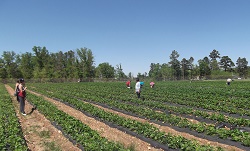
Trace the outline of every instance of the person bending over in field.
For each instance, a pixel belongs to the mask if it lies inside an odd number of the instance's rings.
[[[227,85],[231,85],[230,84],[232,81],[232,79],[228,78],[227,81]]]
[[[25,84],[24,79],[21,79],[19,80],[20,84],[18,86],[19,91],[18,96],[18,98],[20,102],[20,111],[22,115],[26,115],[25,111],[24,110],[25,106],[26,92],[27,87],[25,87]]]
[[[126,83],[127,88],[129,88],[130,90],[131,86],[130,88],[131,82],[131,80],[128,80]]]
[[[140,78],[136,78],[135,90],[135,94],[136,93],[138,98],[140,98],[141,89],[141,85],[139,79]]]
[[[153,88],[155,84],[154,82],[150,82],[150,87]]]

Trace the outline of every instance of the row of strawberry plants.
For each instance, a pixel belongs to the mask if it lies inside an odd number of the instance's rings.
[[[214,121],[214,123],[221,122],[225,122],[233,125],[236,126],[236,125],[241,126],[246,126],[250,127],[250,120],[242,118],[236,118],[224,115],[220,113],[214,113],[216,112],[210,113],[200,110],[194,109],[189,107],[179,106],[175,106],[160,102],[156,101],[152,101],[144,100],[144,101],[139,99],[137,100],[128,98],[125,96],[123,97],[117,97],[117,100],[120,100],[123,102],[131,104],[138,105],[151,108],[153,110],[157,110],[165,112],[171,112],[171,114],[182,115],[191,115],[195,117],[201,117],[204,119],[209,119]],[[116,100],[115,98],[114,96],[113,100]]]
[[[220,111],[230,113],[237,113],[241,115],[250,115],[250,102],[244,97],[237,96],[236,99],[234,95],[238,92],[239,93],[243,91],[242,89],[236,89],[227,86],[222,88],[221,87],[217,88],[217,86],[222,82],[213,82],[212,84],[208,82],[203,82],[203,86],[198,86],[194,83],[190,84],[186,82],[175,82],[159,83],[153,90],[148,87],[143,87],[143,91],[142,94],[146,99],[151,100],[165,102],[171,102],[179,104],[187,105],[193,107],[199,107],[204,109],[208,109],[216,111]],[[230,93],[230,95],[227,94]],[[233,95],[233,97],[230,96]]]
[[[242,108],[237,108],[233,106],[235,105],[230,106],[223,104],[225,105],[222,105],[222,101],[218,100],[215,100],[213,104],[212,101],[210,101],[205,99],[201,99],[205,102],[198,101],[194,97],[193,99],[183,98],[179,96],[167,95],[162,95],[165,93],[159,93],[157,92],[160,97],[156,97],[151,95],[150,93],[146,94],[144,94],[145,98],[146,98],[151,101],[166,103],[170,103],[174,105],[177,104],[186,106],[192,108],[196,108],[200,110],[201,109],[210,110],[214,111],[219,112],[230,114],[238,114],[239,116],[244,115],[249,117],[250,113],[250,110],[246,110]]]
[[[233,84],[229,86],[225,85],[225,82],[217,81],[206,81],[206,85],[204,85],[204,82],[197,82],[195,86],[192,86],[193,91],[194,90],[201,91],[198,89],[202,88],[203,90],[205,89],[209,89],[210,92],[217,96],[227,97],[231,94],[232,94],[236,97],[242,98],[246,98],[250,97],[249,90],[249,81],[238,81],[231,83]]]
[[[110,122],[114,124],[128,129],[138,134],[139,135],[143,135],[143,136],[154,140],[169,147],[174,149],[189,150],[223,150],[220,148],[214,148],[209,145],[200,145],[197,143],[184,138],[185,137],[179,136],[175,136],[169,133],[167,135],[165,132],[161,132],[159,129],[148,123],[142,123],[135,120],[127,119],[123,117],[121,117],[116,114],[110,113],[96,107],[88,103],[85,103],[73,97],[72,98],[68,96],[64,95],[61,95],[61,92],[55,92],[57,91],[52,89],[53,93],[49,93],[44,91],[40,91],[40,93],[54,97],[60,99],[60,101],[64,102],[64,103],[73,105],[75,108],[81,111],[87,112],[87,113],[104,121]]]
[[[173,116],[165,113],[160,113],[150,109],[147,107],[136,106],[129,104],[122,103],[118,101],[114,100],[106,99],[94,96],[90,93],[91,94],[87,94],[88,97],[85,95],[85,100],[92,100],[96,102],[107,104],[108,106],[115,107],[128,112],[131,112],[137,115],[145,117],[152,120],[158,120],[162,122],[171,124],[172,125],[184,128],[188,128],[197,132],[201,133],[205,133],[208,135],[217,135],[221,138],[226,139],[226,138],[230,139],[234,141],[239,141],[243,143],[244,145],[248,146],[249,141],[245,141],[249,139],[250,139],[249,133],[247,132],[241,133],[240,130],[235,130],[229,131],[225,129],[217,129],[212,125],[203,123],[195,124],[177,116]],[[74,96],[69,94],[70,98]],[[81,94],[78,96],[82,98]]]
[[[1,84],[0,87],[0,133],[0,150],[18,150],[27,151],[28,149],[26,142],[26,141],[24,138],[20,124],[16,115],[16,113],[10,96],[6,90],[3,84]]]
[[[226,116],[220,113],[214,113],[216,112],[210,113],[200,110],[185,106],[178,106],[170,105],[164,102],[148,100],[144,100],[144,101],[136,99],[130,99],[133,97],[129,97],[125,95],[118,95],[113,93],[113,92],[107,94],[103,93],[105,92],[95,91],[95,96],[102,97],[100,98],[105,98],[113,100],[121,100],[124,102],[132,103],[134,104],[146,106],[152,109],[156,109],[154,110],[160,109],[162,110],[174,112],[178,114],[186,114],[196,116],[200,116],[203,118],[212,120],[216,122],[226,122],[233,125],[243,126],[247,126],[250,127],[250,120],[242,118],[243,117],[237,118],[235,118],[230,116]],[[79,89],[73,89],[72,91],[76,92],[76,93],[76,95],[79,94],[77,91],[79,91]],[[156,100],[152,96],[151,99]]]
[[[246,103],[245,103],[241,101],[235,101],[235,103],[227,103],[229,99],[224,98],[224,100],[214,97],[215,98],[208,99],[203,96],[203,94],[199,94],[197,97],[191,96],[187,96],[189,95],[184,96],[179,93],[173,93],[167,92],[170,90],[162,90],[162,92],[158,91],[156,92],[157,94],[158,95],[154,97],[150,94],[152,93],[145,93],[144,96],[149,99],[154,101],[165,102],[169,102],[177,104],[185,105],[187,106],[194,107],[211,110],[233,114],[245,115],[250,116],[250,111],[249,109],[239,108],[238,109],[237,104],[242,104],[247,107]]]
[[[205,86],[199,87],[197,87],[195,83],[192,83],[191,86],[184,85],[176,83],[170,83],[171,89],[165,89],[162,91],[158,91],[158,92],[157,96],[161,95],[162,96],[169,96],[169,98],[176,99],[183,99],[188,103],[192,102],[195,100],[196,102],[200,102],[200,101],[204,103],[208,102],[213,104],[218,105],[218,102],[221,106],[225,105],[229,105],[240,109],[242,108],[245,109],[249,109],[250,107],[249,101],[247,101],[246,97],[242,97],[241,95],[236,95],[244,90],[240,89],[235,89],[231,86],[222,88],[217,88],[216,85],[215,86],[211,86],[208,88],[206,87],[207,83],[203,82]],[[214,82],[214,84],[218,83]]]
[[[244,117],[236,118],[232,117],[227,115],[227,116],[224,115],[220,113],[213,113],[211,114],[207,112],[198,109],[194,109],[190,107],[184,106],[186,107],[177,107],[173,104],[174,105],[168,105],[168,103],[160,101],[155,101],[158,99],[151,96],[151,100],[146,99],[145,101],[135,100],[131,98],[134,98],[130,95],[135,95],[128,92],[132,90],[130,90],[122,88],[123,89],[119,89],[119,87],[115,87],[116,91],[109,91],[109,89],[107,89],[107,84],[105,85],[105,89],[101,89],[104,88],[100,86],[96,88],[91,85],[87,84],[86,83],[87,87],[83,87],[82,85],[72,85],[71,83],[70,88],[72,91],[69,93],[75,93],[74,95],[82,94],[81,93],[82,89],[86,92],[91,91],[94,91],[90,88],[93,87],[96,96],[103,98],[105,98],[115,100],[120,100],[128,102],[136,103],[142,105],[142,104],[146,105],[151,108],[157,108],[165,110],[170,110],[177,113],[183,114],[187,114],[195,116],[201,116],[201,117],[213,120],[216,122],[226,122],[230,124],[244,126],[249,126],[249,120],[242,118]],[[55,87],[61,87],[62,91],[64,89],[69,89],[69,87],[65,86],[61,86],[57,84],[56,83]],[[127,92],[127,95],[118,95],[121,94],[126,94]],[[149,94],[153,94],[155,93],[151,93]],[[41,87],[41,85],[38,86]]]
[[[212,114],[199,110],[195,110],[191,108],[187,107],[181,107],[171,106],[166,104],[162,102],[157,101],[153,101],[143,100],[145,101],[134,99],[130,99],[132,98],[125,95],[118,95],[113,93],[115,92],[108,92],[106,93],[104,92],[108,90],[100,91],[101,90],[103,89],[99,88],[99,91],[96,91],[94,92],[96,97],[97,96],[103,98],[107,98],[113,100],[121,100],[127,102],[133,103],[146,106],[152,109],[157,109],[170,110],[173,112],[179,113],[182,114],[187,114],[195,116],[201,116],[201,117],[213,120],[217,122],[226,122],[230,124],[244,126],[250,126],[250,121],[246,119],[242,118],[236,118],[228,116],[218,113],[212,113]],[[70,87],[72,91],[68,92],[67,91],[63,93],[69,93],[75,95],[82,94],[80,93],[83,89],[86,93],[86,90],[84,89],[75,88],[71,85]],[[64,85],[65,89],[69,89],[66,85],[65,87]],[[122,91],[118,91],[118,93],[120,92]]]
[[[204,133],[207,135],[212,135],[216,136],[216,134],[219,138],[226,139],[230,139],[234,141],[238,141],[243,143],[243,145],[250,146],[250,136],[248,132],[241,132],[240,130],[236,129],[232,130],[222,129],[218,129],[213,125],[202,123],[194,124],[185,119],[181,118],[177,116],[174,116],[170,114],[162,113],[149,109],[150,108],[138,107],[133,105],[122,103],[118,101],[108,100],[102,99],[98,99],[94,97],[89,97],[88,99],[93,101],[102,103],[106,104],[111,107],[115,107],[119,109],[134,113],[134,114],[145,117],[148,119],[160,121],[164,123],[166,123],[183,128],[188,128],[199,133]]]
[[[98,132],[91,129],[90,127],[83,123],[79,120],[67,114],[63,111],[59,110],[55,105],[43,99],[45,98],[38,96],[37,96],[31,93],[28,93],[28,97],[27,95],[29,101],[36,106],[38,111],[45,115],[45,117],[51,121],[51,123],[56,123],[54,124],[57,128],[61,129],[65,136],[70,137],[68,138],[77,142],[75,143],[82,145],[85,151],[100,150],[117,150],[121,151],[130,150],[125,148],[119,143],[117,143],[109,141],[105,138],[101,137]]]
[[[189,84],[176,82],[177,83],[173,83],[169,82],[171,83],[167,83],[161,84],[162,85],[156,87],[156,89],[151,89],[147,87],[143,88],[142,96],[146,98],[145,100],[157,102],[159,102],[163,104],[171,104],[175,107],[175,104],[186,105],[185,108],[192,110],[192,108],[196,108],[195,112],[193,113],[196,113],[201,114],[199,109],[208,109],[215,111],[224,111],[224,112],[228,111],[228,113],[238,113],[242,115],[247,115],[250,113],[249,110],[245,110],[244,108],[237,108],[237,104],[241,104],[241,105],[246,107],[249,106],[245,103],[244,103],[246,99],[245,98],[241,98],[241,100],[245,100],[244,101],[240,103],[237,101],[234,102],[234,104],[230,104],[227,97],[216,96],[217,89],[214,85],[212,88],[206,89],[204,92],[204,86],[200,88],[197,88],[194,86],[191,87]],[[216,119],[225,121],[226,117],[221,114],[213,114],[213,116],[209,116],[215,120],[217,120]],[[114,93],[118,91],[113,91],[112,93],[108,95],[119,100],[122,99],[122,101],[125,97],[121,98],[120,96]],[[240,121],[235,123],[242,125],[247,122],[243,117],[237,121]],[[130,96],[127,100],[131,100],[132,96],[131,94],[127,94]],[[203,117],[207,117],[209,115],[204,113]],[[207,82],[203,82],[203,85],[207,86]],[[165,85],[168,85],[167,89],[163,89]],[[206,96],[209,96],[210,100],[209,99],[208,101]],[[224,86],[224,89],[231,89],[227,87],[225,88]],[[196,101],[200,99],[202,99],[202,101]],[[213,93],[214,88],[216,91],[214,92]],[[227,120],[231,122],[231,119]],[[225,93],[225,90],[222,91]],[[172,102],[173,103],[168,103],[168,102]],[[246,102],[249,103],[249,101]],[[125,91],[121,92],[122,93]],[[122,95],[125,96],[127,95]],[[222,108],[223,110],[220,109]],[[233,122],[235,121],[234,119]]]
[[[74,93],[74,95],[71,94],[72,91],[67,91],[63,92],[59,90],[56,93],[54,89],[51,95],[51,96],[55,97],[59,97],[56,95],[63,93],[64,95],[68,95],[68,97],[78,96],[79,97],[85,97],[84,99],[96,101],[102,103],[130,112],[132,112],[138,115],[143,116],[149,119],[156,120],[169,123],[173,125],[185,128],[187,127],[191,130],[197,131],[197,132],[201,133],[205,133],[208,135],[217,135],[221,138],[226,139],[230,139],[234,141],[238,141],[243,143],[244,145],[249,146],[249,141],[250,137],[248,132],[243,132],[243,133],[238,130],[217,129],[214,126],[205,124],[206,123],[194,124],[184,119],[175,116],[169,115],[164,114],[166,113],[159,113],[149,109],[141,107],[136,107],[133,105],[125,104],[118,101],[111,100],[98,97],[96,97],[96,96],[98,92],[94,91],[89,91],[89,94],[86,94],[86,90],[85,93]],[[83,94],[82,96],[80,95]]]

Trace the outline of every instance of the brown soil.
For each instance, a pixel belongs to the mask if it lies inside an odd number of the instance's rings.
[[[91,127],[91,129],[98,131],[100,135],[112,141],[116,141],[121,143],[128,147],[130,146],[134,146],[136,150],[141,151],[152,150],[152,151],[156,150],[160,150],[153,147],[149,144],[137,138],[127,134],[114,128],[112,128],[105,124],[101,122],[89,117],[85,115],[81,112],[62,103],[54,100],[44,96],[42,97],[47,100],[51,102],[56,105],[59,109],[76,118]],[[39,130],[46,130],[50,131],[50,136],[49,141],[54,142],[63,150],[79,150],[78,148],[68,141],[66,139],[61,133],[61,132],[54,128],[46,118],[37,111],[35,110],[31,115],[24,116],[17,114],[21,122],[22,127],[25,134],[25,138],[31,150],[43,150],[43,146],[41,145],[42,139],[34,138],[38,135],[31,130],[30,131],[30,127],[39,127]],[[200,138],[194,136],[187,133],[179,132],[171,128],[166,126],[161,126],[153,123],[149,123],[157,127],[162,131],[167,133],[169,132],[175,135],[180,135],[188,139],[192,139],[197,141],[201,144],[205,144],[205,145],[209,144],[213,146],[219,146],[223,148],[228,151],[235,151],[233,150],[241,151],[241,149],[232,146],[210,141]],[[119,115],[128,118],[140,121],[141,122],[150,122],[147,120],[131,116],[109,109],[101,107],[102,106],[94,105],[105,110]],[[27,103],[25,107],[25,111],[31,111],[32,106]],[[13,89],[6,85],[6,88],[10,94],[13,94]],[[16,112],[19,113],[17,108],[18,104],[13,96],[13,101],[16,107]],[[41,95],[34,92],[30,91],[29,92],[40,96]],[[67,145],[62,142],[67,141]],[[47,121],[46,123],[43,121]]]
[[[19,119],[23,133],[29,149],[32,151],[39,151],[50,150],[49,146],[51,146],[64,151],[80,151],[80,149],[72,144],[70,141],[63,136],[62,132],[57,129],[52,125],[51,125],[50,121],[46,119],[43,115],[36,110],[32,110],[33,106],[31,105],[26,101],[25,108],[26,116],[23,116],[19,111],[19,104],[16,99],[17,98],[13,96],[12,98],[15,109],[17,116]],[[14,94],[14,91],[10,86],[6,85],[5,86],[7,90],[10,95]]]

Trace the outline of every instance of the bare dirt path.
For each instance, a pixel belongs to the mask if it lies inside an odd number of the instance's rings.
[[[90,126],[91,129],[98,131],[99,134],[109,140],[122,143],[124,146],[129,147],[133,146],[136,151],[163,151],[160,149],[158,149],[151,146],[150,144],[135,137],[125,133],[115,128],[112,128],[104,123],[101,122],[96,120],[93,118],[87,116],[78,110],[75,109],[60,102],[54,100],[45,96],[42,97],[57,106],[57,108],[74,117],[78,119],[88,126]],[[40,94],[30,91],[29,92],[39,96],[43,96]]]
[[[13,96],[14,92],[14,91],[9,85],[5,85],[6,88],[8,92],[12,97],[13,95],[12,99],[15,109],[17,116],[19,119],[23,133],[29,149],[32,151],[39,151],[52,150],[73,151],[79,151],[81,150],[72,143],[65,137],[64,137],[62,133],[52,125],[51,125],[50,121],[46,119],[43,115],[36,110],[32,109],[34,107],[31,105],[26,101],[25,108],[26,116],[23,116],[19,111],[19,104],[16,99],[17,98]]]

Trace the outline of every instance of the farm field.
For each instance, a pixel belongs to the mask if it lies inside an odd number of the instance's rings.
[[[25,122],[31,119],[35,123],[47,120],[47,124],[42,124],[41,128],[46,128],[46,132],[52,135],[50,141],[59,150],[205,150],[250,150],[250,104],[249,100],[250,92],[250,81],[233,81],[229,87],[225,81],[194,81],[190,83],[189,81],[177,81],[175,82],[157,82],[155,87],[151,89],[147,81],[142,89],[141,99],[137,99],[134,89],[135,82],[132,82],[132,89],[127,89],[124,82],[103,82],[69,83],[27,83],[28,88],[26,110],[31,113],[23,117],[18,111],[18,103],[12,95],[13,93],[14,84],[2,85],[0,87],[4,96],[0,103],[0,108],[5,108],[3,101],[9,102],[8,110],[17,112],[13,119],[7,119],[16,125],[18,132],[8,133],[11,129],[6,126],[5,122],[0,123],[0,135],[7,139],[0,144],[0,150],[6,150],[15,148],[15,144],[11,144],[11,138],[14,136],[20,136],[20,143],[23,148],[28,148],[29,144],[31,138],[27,138],[28,132],[33,133],[27,128],[31,125],[27,122],[25,130]],[[2,121],[6,121],[6,116],[2,109],[0,112]],[[55,139],[54,136],[60,136],[61,139]],[[34,144],[32,148],[38,150]],[[40,148],[44,149],[40,142]],[[49,142],[42,139],[39,141]],[[64,147],[63,144],[69,144]]]

